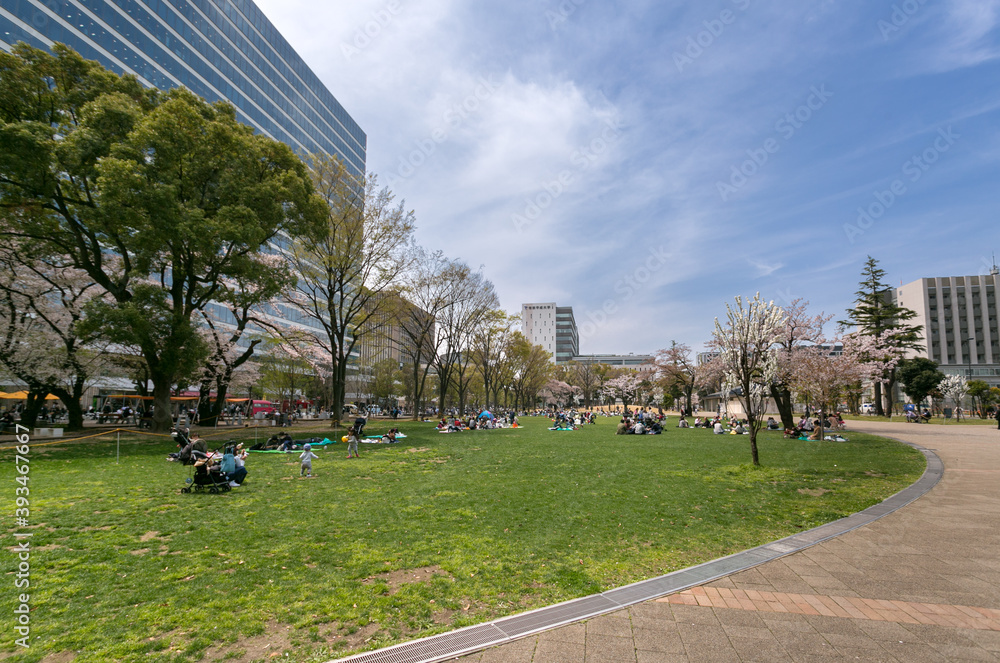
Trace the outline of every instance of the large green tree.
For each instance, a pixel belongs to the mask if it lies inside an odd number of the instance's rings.
[[[946,376],[938,369],[938,365],[932,360],[920,357],[902,360],[896,370],[898,378],[906,395],[919,407],[928,396],[937,389]]]
[[[137,348],[148,368],[155,404],[154,431],[170,428],[170,392],[175,383],[194,374],[208,349],[197,331],[196,312],[230,295],[222,282],[242,277],[254,281],[283,278],[288,268],[260,258],[261,248],[281,233],[307,225],[321,214],[322,201],[314,195],[307,168],[289,147],[238,123],[233,107],[224,103],[210,104],[183,88],[165,92],[143,88],[133,76],[118,76],[57,43],[50,53],[19,44],[0,58],[0,232],[42,253],[68,257],[71,266],[86,273],[105,293],[93,302],[82,324],[117,343]]]
[[[920,350],[922,326],[909,324],[916,315],[915,311],[895,303],[890,286],[883,282],[886,272],[879,267],[876,259],[869,256],[862,271],[862,279],[856,292],[855,307],[847,310],[847,318],[838,323],[844,328],[855,327],[860,334],[877,338],[879,342],[891,345],[893,350],[901,353],[907,350]],[[883,404],[883,381],[874,381],[876,415],[883,416],[891,407],[891,401],[888,408]],[[884,377],[885,401],[890,401],[896,379],[896,370],[892,367]]]

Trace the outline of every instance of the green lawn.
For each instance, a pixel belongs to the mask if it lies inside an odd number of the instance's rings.
[[[40,661],[47,653],[77,652],[76,661],[268,661],[275,652],[285,661],[318,661],[531,609],[673,571],[831,521],[876,503],[914,481],[924,469],[923,455],[898,443],[853,433],[848,443],[787,441],[775,434],[761,433],[762,470],[749,467],[749,438],[670,428],[664,436],[614,437],[615,418],[576,432],[548,432],[548,420],[525,418],[523,429],[439,435],[427,424],[402,424],[409,438],[396,445],[362,445],[360,459],[348,460],[342,444],[318,451],[312,479],[300,479],[296,456],[251,455],[247,485],[226,494],[179,494],[189,469],[165,461],[169,440],[124,441],[121,464],[114,464],[114,440],[38,447],[31,452],[32,587],[32,647],[25,651],[4,640],[11,661]],[[15,484],[8,479],[0,523],[12,540]],[[0,603],[13,629],[14,589],[7,588]],[[13,477],[13,451],[0,452],[6,477]],[[18,565],[14,553],[7,553],[8,573]]]

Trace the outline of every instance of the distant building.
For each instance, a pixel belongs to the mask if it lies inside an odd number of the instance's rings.
[[[572,307],[559,307],[554,303],[522,304],[522,332],[533,345],[539,345],[549,353],[553,361],[558,364],[570,362],[579,352],[579,334]]]
[[[920,351],[911,354],[928,358],[939,364],[941,371],[949,375],[959,375],[972,379],[985,381],[992,386],[1000,386],[1000,333],[997,314],[997,287],[1000,282],[1000,270],[995,265],[989,275],[923,278],[893,290],[895,304],[914,310],[917,314],[911,323],[922,326],[924,339]]]
[[[598,364],[621,368],[625,368],[633,370],[638,370],[643,366],[650,364],[654,358],[652,355],[639,355],[631,354],[625,355],[599,354],[597,355],[582,355],[574,356],[571,361],[584,364]]]
[[[697,363],[699,366],[710,362],[720,356],[720,353],[716,351],[705,351],[697,354]]]

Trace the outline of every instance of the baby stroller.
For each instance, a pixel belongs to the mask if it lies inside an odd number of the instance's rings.
[[[207,491],[214,494],[222,492],[229,492],[231,488],[228,477],[222,470],[219,464],[211,462],[209,454],[194,449],[191,453],[191,464],[193,468],[193,473],[186,481],[186,486],[181,489],[181,493],[202,492]]]

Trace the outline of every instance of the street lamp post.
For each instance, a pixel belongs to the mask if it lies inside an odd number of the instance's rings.
[[[966,357],[967,369],[967,382],[972,380],[972,374],[971,347],[971,343],[976,337],[970,337],[963,340],[962,345],[966,347],[965,353]],[[961,404],[957,407],[961,408]]]
[[[976,337],[970,337],[963,340],[962,345],[966,347],[965,353],[966,357],[967,369],[967,380],[972,380],[972,371],[971,364],[972,366],[971,355],[971,343]]]

